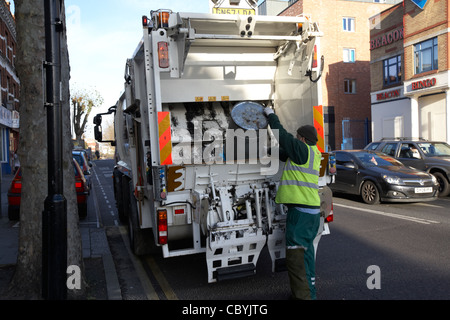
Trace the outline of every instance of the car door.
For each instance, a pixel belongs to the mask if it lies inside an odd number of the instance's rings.
[[[398,143],[396,142],[392,142],[394,143],[386,143],[380,151],[386,154],[395,158],[397,155],[397,151]]]
[[[350,154],[342,151],[336,151],[336,167],[337,171],[336,178],[333,188],[340,191],[350,193],[358,193],[356,185],[358,171],[358,167],[353,158]]]
[[[404,165],[413,167],[420,170],[425,171],[426,169],[424,158],[422,152],[418,146],[417,146],[413,143],[402,143],[400,147],[400,151],[398,157],[395,158],[404,164]]]

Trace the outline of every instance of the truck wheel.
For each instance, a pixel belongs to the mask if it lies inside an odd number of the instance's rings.
[[[128,223],[128,210],[130,198],[129,189],[129,185],[130,179],[126,176],[122,174],[121,173],[120,180],[118,181],[117,190],[118,194],[117,199],[121,199],[117,203],[118,213],[119,219],[121,223],[126,224]]]
[[[441,197],[445,197],[449,195],[450,191],[450,186],[448,181],[444,175],[440,172],[434,172],[433,174],[437,180],[439,184],[439,196]]]
[[[130,180],[129,187],[129,205],[128,222],[128,226],[130,245],[132,252],[136,255],[143,255],[152,253],[155,246],[154,244],[152,230],[150,229],[141,229],[139,224],[138,215],[137,202],[135,197],[133,194],[133,184]]]
[[[116,205],[120,222],[126,225],[127,221],[127,220],[125,216],[126,206],[127,201],[124,201],[123,194],[124,194],[123,189],[123,174],[121,173],[116,169],[114,171],[113,178],[114,194],[116,202]],[[128,185],[127,183],[126,187],[127,193],[128,191]]]
[[[380,198],[379,192],[375,184],[371,181],[365,181],[361,189],[361,195],[362,199],[365,203],[373,205],[373,204],[377,204],[379,202]]]

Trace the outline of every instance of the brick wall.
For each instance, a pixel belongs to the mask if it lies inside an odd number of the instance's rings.
[[[403,5],[402,3],[384,11],[378,16],[373,17],[378,24],[375,28],[371,29],[370,34],[371,45],[373,46],[371,53],[371,64],[370,68],[371,86],[371,91],[377,91],[388,88],[383,84],[383,60],[399,55],[402,55],[402,61],[404,61],[403,50],[403,41],[404,35],[400,38],[399,33],[404,34],[403,27]],[[395,84],[392,86],[397,86],[401,84]]]
[[[448,1],[440,0],[429,0],[423,10],[419,8],[410,1],[405,1],[404,12],[404,28],[405,58],[405,80],[409,80],[417,76],[422,76],[426,74],[415,75],[414,64],[414,44],[436,36],[438,37],[438,70],[431,71],[428,73],[434,73],[449,70],[448,41],[449,34],[446,32],[449,26]]]
[[[2,9],[0,19],[0,56],[3,62],[0,67],[1,79],[0,77],[1,91],[1,99],[0,103],[5,106],[8,100],[19,99],[20,87],[15,69],[15,58],[17,47],[14,30],[10,30],[9,24],[6,22],[12,23],[14,20],[9,11],[9,6],[2,0]],[[13,109],[18,110],[19,108],[19,102],[15,101],[13,104]]]

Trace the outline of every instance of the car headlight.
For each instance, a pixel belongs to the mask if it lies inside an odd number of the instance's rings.
[[[430,174],[431,176],[432,181],[434,184],[438,184],[438,182],[436,178],[433,174]]]
[[[383,178],[387,183],[392,184],[401,184],[402,182],[402,181],[399,177],[395,176],[393,176],[383,175]]]

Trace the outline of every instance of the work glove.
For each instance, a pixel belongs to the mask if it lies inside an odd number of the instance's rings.
[[[267,106],[264,110],[264,114],[267,116],[271,115],[269,114],[274,114],[274,110],[272,108],[268,107]]]

